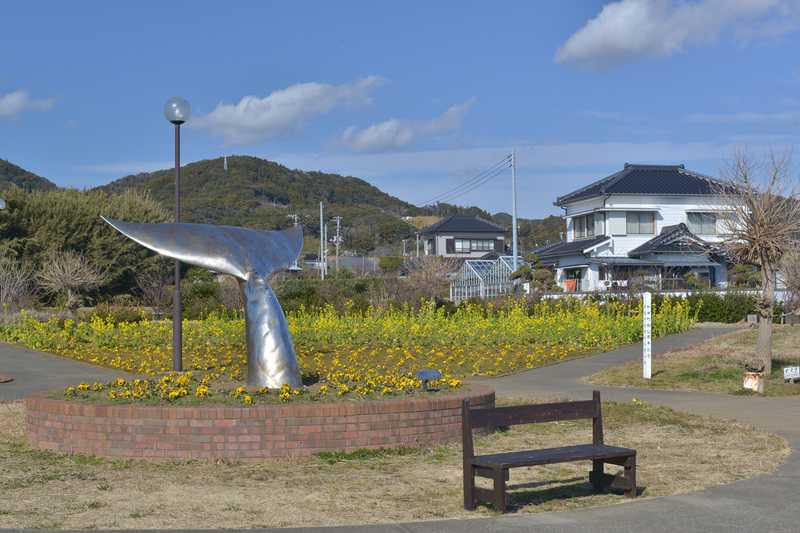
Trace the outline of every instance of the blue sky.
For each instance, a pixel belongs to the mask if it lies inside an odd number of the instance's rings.
[[[625,162],[678,163],[715,175],[738,147],[754,152],[797,147],[800,130],[800,0],[643,0],[560,2],[424,2],[15,2],[4,5],[0,50],[0,156],[66,186],[90,187],[134,172],[169,167],[172,155],[172,132],[161,111],[166,98],[178,94],[191,101],[194,117],[182,134],[184,162],[238,153],[268,158],[297,169],[330,171],[358,176],[407,201],[419,203],[450,189],[496,162],[513,148],[518,152],[519,213],[530,217],[559,212],[551,205],[555,197],[620,169]],[[455,201],[497,211],[510,211],[509,174],[505,174]]]

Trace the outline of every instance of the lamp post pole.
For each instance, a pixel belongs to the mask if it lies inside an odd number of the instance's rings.
[[[180,126],[190,118],[191,110],[189,103],[185,99],[178,97],[168,99],[164,109],[164,113],[167,120],[174,125],[175,139],[175,223],[180,223],[181,198],[180,189]],[[182,358],[182,314],[180,261],[175,260],[175,288],[173,298],[173,371],[183,371]]]
[[[174,275],[175,283],[175,288],[173,302],[173,369],[176,371],[182,371],[182,312],[180,261],[175,259],[175,271]],[[180,223],[180,213],[181,209],[180,198],[180,123],[175,123],[174,127],[175,135],[175,223]]]

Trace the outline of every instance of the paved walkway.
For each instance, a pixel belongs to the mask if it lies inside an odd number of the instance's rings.
[[[605,507],[572,511],[511,515],[486,519],[438,521],[407,524],[263,530],[284,533],[410,533],[423,532],[444,533],[467,532],[515,533],[524,531],[571,532],[760,532],[800,532],[800,435],[800,398],[754,398],[699,393],[605,388],[600,386],[604,399],[628,401],[633,397],[689,412],[739,420],[782,435],[788,439],[794,452],[776,473],[684,495],[642,500]],[[607,366],[638,359],[641,353],[639,344],[609,352],[500,378],[485,380],[496,388],[498,395],[525,398],[567,397],[577,399],[588,398],[594,386],[580,383],[581,378]],[[0,399],[12,399],[28,392],[109,375],[106,370],[0,344],[0,371],[17,377],[15,384],[0,384]],[[653,343],[654,354],[698,343],[731,330],[722,328],[698,328],[686,333],[659,339]]]
[[[7,401],[20,399],[32,393],[58,389],[84,381],[108,381],[112,378],[127,374],[122,372],[76,361],[70,359],[34,351],[0,342],[0,374],[13,378],[12,382],[0,383],[0,401]]]
[[[524,531],[560,532],[707,532],[734,533],[799,532],[800,528],[800,422],[800,398],[756,398],[698,393],[608,388],[581,383],[580,379],[608,366],[640,359],[642,346],[638,344],[590,357],[577,359],[500,378],[479,380],[495,387],[498,395],[522,398],[550,398],[555,396],[576,399],[590,399],[591,389],[599,388],[604,399],[624,401],[637,397],[645,401],[689,412],[739,420],[782,435],[788,439],[795,451],[776,473],[684,495],[640,500],[611,506],[571,511],[510,515],[489,519],[457,520],[403,524],[333,528],[294,528],[291,533],[415,533],[419,532],[448,533],[516,533]],[[692,345],[730,331],[734,328],[697,328],[686,333],[658,339],[653,344],[654,354]]]

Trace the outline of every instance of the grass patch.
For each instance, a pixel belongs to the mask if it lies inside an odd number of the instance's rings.
[[[22,403],[0,404],[0,519],[0,528],[201,528],[305,527],[489,516],[493,511],[483,506],[472,514],[462,509],[461,448],[459,442],[423,449],[369,450],[323,454],[314,457],[246,463],[199,461],[150,463],[142,461],[115,461],[71,456],[31,450],[25,445],[22,431],[24,415]],[[638,449],[639,483],[645,497],[684,493],[772,471],[790,453],[784,439],[733,423],[690,415],[639,403],[604,403],[606,442]],[[622,503],[628,500],[615,494],[593,494],[587,480],[590,463],[572,463],[514,470],[511,474],[510,504],[519,513],[559,510]],[[506,431],[476,437],[477,453],[540,448],[591,442],[591,421],[573,421],[513,427]]]
[[[637,361],[608,368],[587,378],[588,382],[602,385],[679,390],[689,390],[741,395],[749,395],[753,393],[742,388],[742,376],[745,361],[753,355],[757,331],[748,329],[724,335],[704,342],[696,346],[670,352],[654,357],[652,377],[649,381],[642,378],[641,362]],[[800,354],[797,350],[800,340],[800,326],[776,326],[773,335],[773,372],[765,381],[764,396],[787,396],[800,395],[800,383],[786,383],[783,379],[783,367],[800,365]]]
[[[329,464],[333,464],[346,461],[360,461],[371,460],[395,456],[402,456],[415,454],[419,453],[419,449],[407,447],[399,447],[397,448],[369,449],[365,448],[358,449],[351,452],[336,451],[332,452],[322,452],[317,455],[318,458]]]

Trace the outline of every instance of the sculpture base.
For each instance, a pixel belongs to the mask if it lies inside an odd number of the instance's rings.
[[[468,397],[474,407],[494,405],[494,390],[481,385],[471,385],[467,391],[447,394],[380,400],[260,405],[251,407],[191,406],[98,405],[36,396],[25,398],[27,439],[31,447],[59,452],[85,454],[111,458],[160,459],[220,459],[242,461],[279,457],[307,456],[326,451],[351,451],[362,448],[420,447],[457,439],[461,434],[461,402]]]

